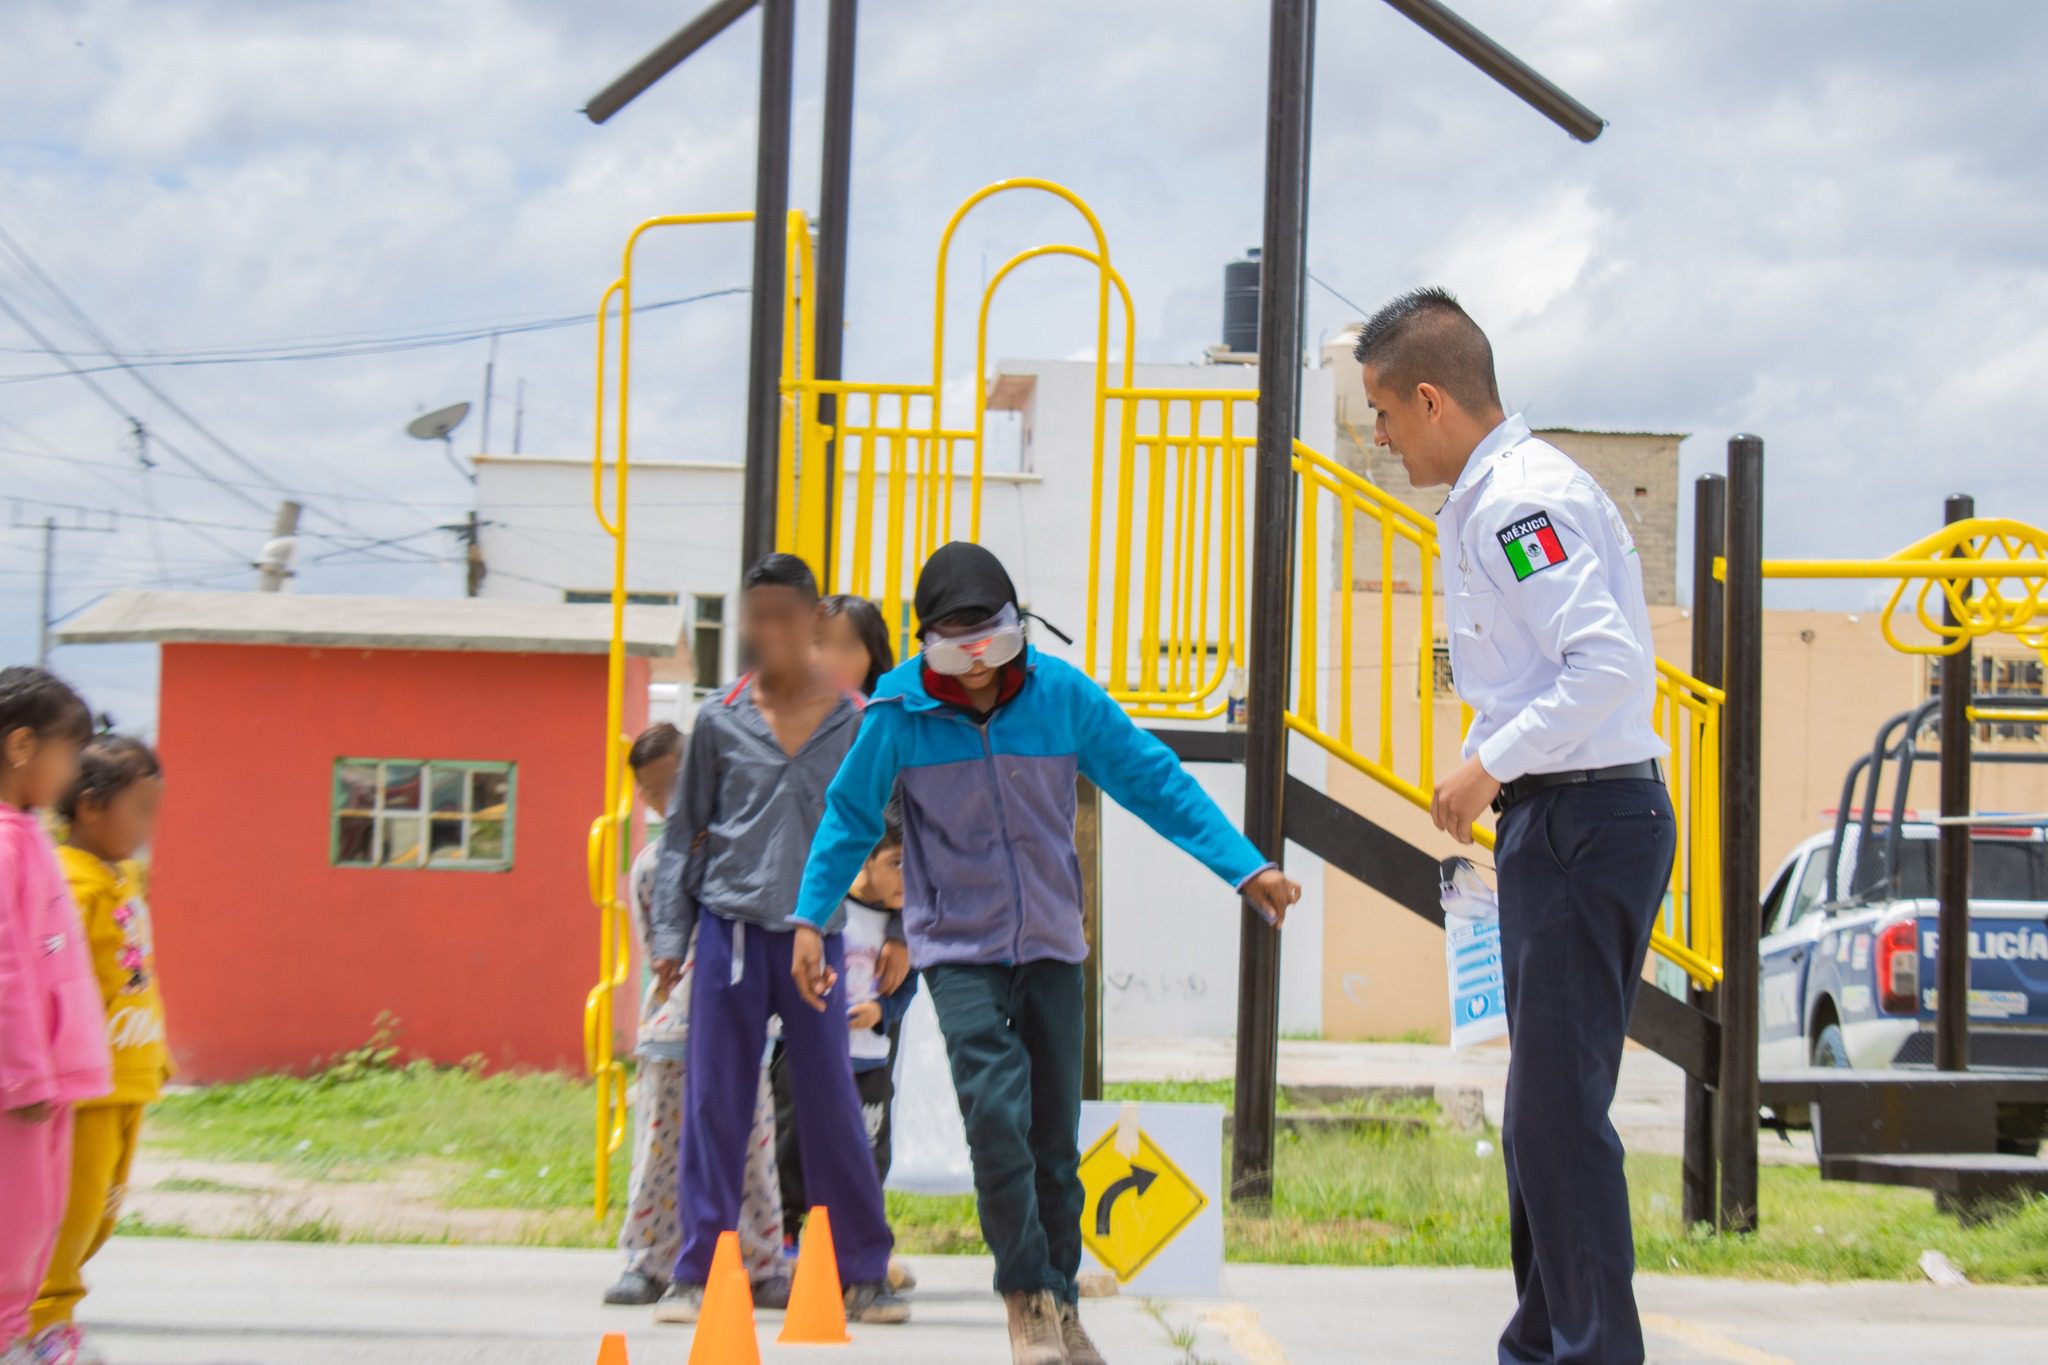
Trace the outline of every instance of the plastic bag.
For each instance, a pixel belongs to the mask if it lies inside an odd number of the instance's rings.
[[[1444,860],[1440,884],[1441,902],[1445,915],[1445,948],[1451,1019],[1451,1045],[1455,1051],[1507,1035],[1504,980],[1497,896],[1468,858],[1456,857]]]

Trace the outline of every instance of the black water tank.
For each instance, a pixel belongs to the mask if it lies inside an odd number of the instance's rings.
[[[1261,276],[1260,248],[1248,248],[1244,259],[1227,263],[1224,269],[1224,302],[1222,344],[1228,352],[1254,354],[1258,348],[1259,297]]]

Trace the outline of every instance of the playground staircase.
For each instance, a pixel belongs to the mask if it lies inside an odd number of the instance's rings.
[[[1257,390],[1151,388],[1137,382],[1134,305],[1097,214],[1075,193],[1046,179],[1011,179],[987,184],[960,204],[938,237],[930,374],[892,383],[817,377],[810,227],[801,212],[788,215],[775,545],[808,561],[825,590],[873,598],[907,647],[917,627],[907,591],[928,553],[950,539],[981,540],[990,309],[999,290],[1048,259],[1092,272],[1094,393],[1091,506],[1083,667],[1188,762],[1244,762],[1245,736],[1224,726],[1250,662],[1248,619]],[[1437,615],[1439,556],[1434,522],[1327,454],[1293,443],[1296,550],[1284,717],[1285,729],[1414,807],[1429,809],[1440,735],[1456,713]],[[1690,979],[1685,999],[1651,986],[1640,991],[1629,1034],[1688,1073],[1687,1216],[1713,1182],[1705,1125],[1708,1089],[1751,1091],[1755,1040],[1756,902],[1750,886],[1727,903],[1734,934],[1723,953],[1722,690],[1660,659],[1654,722],[1671,749],[1668,777],[1678,823],[1678,856],[1650,946]],[[1982,1106],[2033,1102],[1989,1079],[1938,1093],[1887,1077],[1873,1089],[1804,1076],[1772,1080],[1773,1094],[1802,1094],[1834,1118],[1823,1152],[1831,1178],[1913,1179],[1968,1203],[1995,1189],[2039,1188],[2037,1172],[1998,1155]],[[631,816],[622,717],[623,649],[615,631],[605,743],[605,808],[590,831],[590,892],[601,911],[600,976],[586,1003],[586,1045],[597,1088],[597,1213],[606,1210],[606,1153],[624,1140],[624,1069],[613,1052],[613,999],[629,973],[622,856]],[[2043,564],[2029,561],[2024,598],[1999,595],[1997,573],[1977,573],[1978,597],[1959,590],[1956,557],[2048,560],[2048,536],[2017,523],[1960,521],[1886,561],[1780,564],[1779,576],[1918,579],[1920,621],[1931,622],[1928,589],[1939,583],[1951,614],[1971,621],[1941,639],[2007,630],[2048,651]],[[628,237],[621,272],[599,301],[593,509],[615,546],[614,621],[626,602],[635,248],[651,230],[752,222],[752,213],[703,213],[648,219]],[[1411,912],[1441,926],[1438,860],[1360,811],[1291,776],[1284,792],[1285,837]],[[1050,197],[1074,210],[1078,241],[1029,248],[983,276],[972,342],[974,384],[948,385],[969,347],[947,348],[949,252],[962,221],[980,205],[1006,194]],[[1732,440],[1729,506],[1744,505],[1743,594],[1728,583],[1730,639],[1761,635],[1761,441]],[[1755,1128],[1721,1123],[1723,1152],[1748,1149],[1734,1196],[1722,1189],[1723,1222],[1740,1227],[1753,1220]],[[1756,790],[1757,703],[1752,690],[1729,731],[1730,790]],[[1971,1130],[1927,1136],[1901,1118],[1907,1109],[1951,1099],[1974,1107]],[[1755,830],[1729,830],[1730,865],[1755,863]],[[1722,1026],[1713,1007],[1724,993],[1743,1002],[1728,1018],[1729,1076],[1721,1077]],[[1713,566],[1722,547],[1703,544],[1702,564]]]
[[[1939,1207],[1970,1220],[2028,1193],[2048,1193],[2048,1161],[2032,1153],[1999,1150],[2011,1144],[2001,1134],[2039,1132],[2039,1115],[2048,1105],[2048,1075],[2032,1073],[1905,1071],[1862,1072],[1840,1069],[1806,1069],[1761,1077],[1760,1101],[1779,1114],[1795,1106],[1809,1109],[1822,1179],[1919,1187],[1933,1191]]]
[[[1290,774],[1284,802],[1286,837],[1324,862],[1441,929],[1443,924],[1438,860],[1346,804]],[[1687,1001],[1647,985],[1638,994],[1629,1036],[1711,1087],[1718,1082],[1720,1027],[1710,1015]],[[1186,763],[1243,762],[1244,735],[1232,731],[1156,728],[1152,731]]]

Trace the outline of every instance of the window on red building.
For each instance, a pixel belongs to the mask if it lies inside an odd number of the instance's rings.
[[[504,871],[512,868],[517,767],[510,763],[463,762],[349,758],[335,763],[332,802],[332,862],[338,866],[416,869]]]

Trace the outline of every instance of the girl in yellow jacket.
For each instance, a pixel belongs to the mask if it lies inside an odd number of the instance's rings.
[[[132,858],[151,838],[163,786],[160,762],[147,746],[132,738],[101,734],[83,749],[78,777],[56,808],[70,831],[56,854],[82,918],[104,1004],[113,1071],[113,1092],[75,1108],[70,1189],[54,1258],[32,1312],[32,1328],[47,1360],[97,1362],[71,1319],[85,1293],[82,1266],[107,1240],[118,1219],[146,1105],[157,1098],[170,1069],[148,909],[143,898],[141,868]]]

